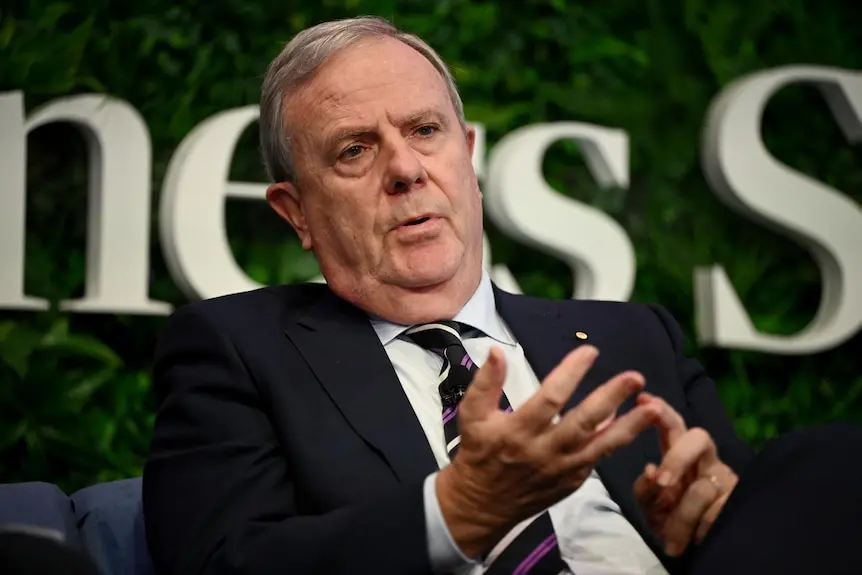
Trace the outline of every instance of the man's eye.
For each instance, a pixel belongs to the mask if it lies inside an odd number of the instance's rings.
[[[417,129],[416,132],[418,135],[427,137],[433,135],[436,131],[436,127],[428,125],[422,126]]]
[[[363,149],[362,146],[357,145],[353,145],[344,150],[341,157],[348,158],[352,158],[356,157],[361,154]]]

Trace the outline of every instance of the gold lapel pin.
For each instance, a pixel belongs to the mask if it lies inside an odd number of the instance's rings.
[[[579,331],[575,334],[578,339],[585,340],[589,337],[588,336],[585,332]]]

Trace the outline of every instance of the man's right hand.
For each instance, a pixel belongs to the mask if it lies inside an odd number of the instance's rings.
[[[644,379],[638,372],[624,372],[603,384],[558,420],[554,421],[598,355],[596,348],[586,345],[571,352],[546,378],[538,391],[516,411],[507,413],[498,409],[506,372],[505,360],[500,349],[492,349],[487,361],[477,373],[459,405],[460,448],[454,460],[437,475],[436,490],[442,513],[454,541],[467,556],[475,558],[491,547],[519,522],[547,508],[579,488],[602,457],[632,441],[638,434],[656,421],[659,415],[653,404],[639,405],[617,419],[615,415],[620,405],[631,395],[643,389]]]

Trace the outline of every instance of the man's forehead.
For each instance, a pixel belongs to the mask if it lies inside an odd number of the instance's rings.
[[[370,79],[367,72],[372,71],[379,75],[384,75],[388,73],[402,74],[406,71],[414,71],[418,75],[439,76],[435,68],[425,56],[412,47],[397,39],[388,37],[367,37],[358,40],[331,55],[321,67],[320,72],[325,75],[327,70],[341,78]]]
[[[426,58],[412,48],[394,39],[370,39],[336,53],[300,91],[289,105],[295,116],[305,116],[302,120],[324,120],[328,124],[352,119],[366,121],[383,113],[396,116],[409,116],[436,107],[439,113],[445,113],[445,107],[451,104],[445,82],[440,74]]]

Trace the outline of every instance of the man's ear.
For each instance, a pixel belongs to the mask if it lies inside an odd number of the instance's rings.
[[[471,125],[467,124],[465,127],[465,134],[469,153],[472,159],[474,151],[475,144],[476,134],[475,128]]]
[[[311,236],[308,230],[300,193],[295,184],[287,182],[281,182],[268,186],[266,193],[267,201],[274,211],[291,225],[298,235],[305,250],[311,250],[313,246]]]
[[[471,162],[474,152],[476,137],[476,130],[472,125],[466,124],[464,129],[465,133],[466,143]],[[483,196],[481,189],[478,185],[477,188],[480,198],[484,197]]]

